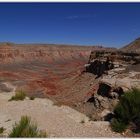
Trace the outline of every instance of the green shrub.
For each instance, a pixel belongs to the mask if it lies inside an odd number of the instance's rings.
[[[125,122],[120,121],[115,118],[114,118],[111,123],[111,126],[113,131],[121,133],[122,132],[127,128],[127,124],[123,123]]]
[[[117,132],[123,132],[127,127],[128,126],[132,125],[133,123],[133,128],[131,127],[133,132],[140,132],[140,90],[138,89],[133,89],[129,91],[124,94],[121,98],[119,102],[115,108],[114,110],[115,118],[112,122],[111,125],[113,130]]]
[[[0,127],[0,134],[2,134],[5,130],[5,128],[4,127]]]
[[[15,95],[11,97],[12,98],[8,100],[10,101],[15,100],[16,101],[20,100],[24,100],[26,96],[25,92],[21,90],[22,91],[17,91]]]
[[[34,100],[35,98],[36,97],[32,96],[31,95],[30,100]]]
[[[30,118],[26,116],[22,116],[20,121],[18,122],[20,123],[15,123],[15,125],[14,125],[12,130],[10,134],[9,133],[9,137],[37,137],[35,138],[40,137],[47,137],[46,133],[38,130],[37,125],[33,123],[32,123]]]

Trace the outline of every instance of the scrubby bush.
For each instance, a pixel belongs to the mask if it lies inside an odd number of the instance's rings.
[[[21,90],[22,91],[17,91],[15,95],[11,97],[12,98],[8,100],[10,101],[15,100],[15,101],[20,100],[24,100],[26,96],[25,92]]]
[[[112,128],[113,131],[121,133],[122,132],[127,128],[127,124],[126,124],[123,122],[118,120],[118,119],[115,118],[113,119],[111,124]]]
[[[15,123],[15,125],[14,125],[12,130],[10,134],[9,133],[9,137],[37,137],[35,138],[40,137],[47,137],[46,133],[42,131],[39,131],[36,124],[32,123],[30,117],[26,116],[22,116],[20,121],[18,122],[20,123]]]
[[[30,100],[34,100],[35,98],[36,97],[32,96],[31,95]]]
[[[5,128],[4,127],[0,127],[0,134],[2,134],[5,130]]]
[[[121,132],[125,131],[125,129],[129,127],[133,132],[135,132],[139,133],[140,131],[140,90],[138,89],[133,89],[127,92],[122,96],[121,97],[119,103],[117,105],[114,110],[115,118],[112,120],[111,125],[112,129],[117,132]]]

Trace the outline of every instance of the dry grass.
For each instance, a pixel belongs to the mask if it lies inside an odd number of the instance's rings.
[[[12,98],[8,100],[10,101],[15,100],[16,101],[20,100],[24,100],[26,96],[25,92],[21,90],[22,91],[17,91],[15,95],[11,97]]]
[[[22,116],[20,121],[18,122],[20,123],[15,123],[15,125],[14,125],[12,130],[10,134],[9,133],[9,137],[27,137],[25,138],[34,137],[34,138],[41,137],[47,137],[47,136],[46,132],[40,131],[38,129],[36,124],[32,122],[31,121],[30,117],[26,116]]]

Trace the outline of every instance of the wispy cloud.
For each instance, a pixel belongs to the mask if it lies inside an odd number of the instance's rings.
[[[66,19],[81,19],[94,18],[96,17],[95,13],[94,15],[77,15],[67,16]]]

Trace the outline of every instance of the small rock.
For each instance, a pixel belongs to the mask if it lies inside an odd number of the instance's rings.
[[[105,109],[104,109],[101,114],[101,119],[102,117],[104,121],[104,117],[111,113],[109,110]]]

